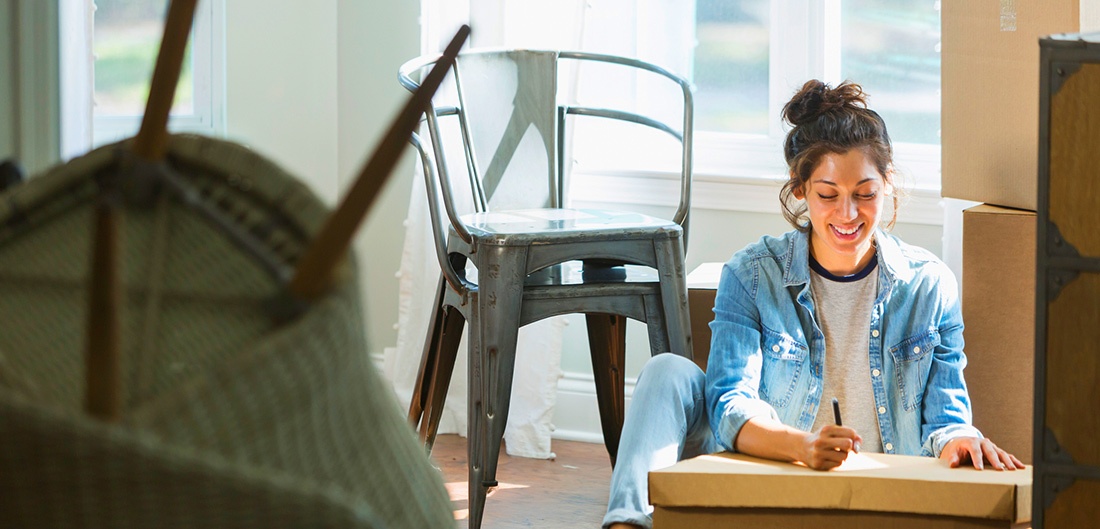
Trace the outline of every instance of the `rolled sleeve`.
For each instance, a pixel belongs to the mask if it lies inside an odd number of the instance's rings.
[[[735,439],[745,423],[754,417],[765,416],[778,420],[779,416],[774,408],[759,397],[760,378],[762,374],[761,327],[759,311],[750,292],[734,272],[734,260],[724,266],[717,293],[714,311],[715,317],[711,324],[712,338],[707,373],[706,401],[717,442],[727,450],[735,451]]]
[[[963,349],[963,324],[956,284],[953,277],[949,275],[940,282],[941,309],[938,330],[941,342],[935,349],[922,406],[922,454],[937,457],[950,440],[965,436],[982,437],[981,433],[972,425],[972,409],[963,373],[967,362]]]

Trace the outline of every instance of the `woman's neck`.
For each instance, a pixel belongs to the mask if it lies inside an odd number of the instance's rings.
[[[822,252],[816,247],[824,245],[811,236],[810,245],[810,252],[814,259],[826,270],[830,273],[837,276],[846,276],[851,275],[865,268],[876,255],[874,239],[869,239],[869,243],[857,253],[851,254],[838,254],[827,248]]]

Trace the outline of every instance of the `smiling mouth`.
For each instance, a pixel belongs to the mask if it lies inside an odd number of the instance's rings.
[[[851,238],[856,235],[860,231],[864,224],[860,224],[855,226],[848,229],[843,229],[835,225],[830,225],[835,234],[843,238]]]

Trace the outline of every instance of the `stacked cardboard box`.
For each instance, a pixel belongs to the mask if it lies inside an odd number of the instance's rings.
[[[964,210],[962,297],[965,347],[968,363],[965,374],[973,406],[975,426],[1001,447],[1030,464],[1032,459],[1035,289],[1036,215],[1030,211],[980,205]]]
[[[1047,35],[1100,29],[1100,0],[944,0],[941,5],[942,53],[942,129],[942,196],[1029,210],[1036,210],[1039,88],[1039,38]]]
[[[942,196],[987,203],[964,212],[962,300],[968,365],[966,375],[974,404],[975,424],[989,437],[1027,462],[1031,461],[1034,355],[1035,212],[1037,205],[1037,157],[1039,141],[1039,37],[1099,28],[1100,0],[943,0],[942,5]]]

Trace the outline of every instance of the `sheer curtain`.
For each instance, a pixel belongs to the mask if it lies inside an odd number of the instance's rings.
[[[469,23],[473,29],[469,48],[495,47],[592,51],[640,58],[686,73],[693,34],[694,0],[592,2],[577,0],[537,3],[521,0],[422,0],[422,52],[439,52],[460,24]],[[406,223],[406,234],[401,265],[397,347],[387,352],[385,368],[403,404],[408,404],[419,365],[439,272],[435,259],[424,186],[418,163]],[[561,376],[562,318],[550,318],[520,329],[509,419],[505,433],[506,449],[509,455],[538,458],[553,457],[550,440],[553,427],[550,423],[557,395],[557,382]],[[440,426],[440,433],[466,433],[467,375],[466,343],[462,341]],[[577,65],[562,65],[560,90],[567,99],[575,100],[589,89],[578,84]],[[672,35],[683,47],[647,45],[648,39],[638,37],[648,31],[660,31],[662,35]],[[638,88],[634,96],[645,99],[644,89]]]

